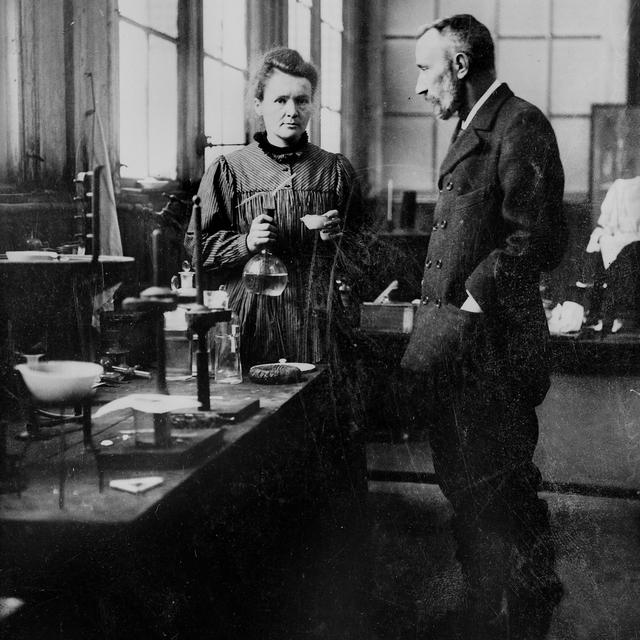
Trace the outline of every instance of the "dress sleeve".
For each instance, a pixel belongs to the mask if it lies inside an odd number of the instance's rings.
[[[502,305],[518,305],[517,291],[526,291],[526,283],[538,280],[541,271],[549,271],[557,266],[566,247],[567,231],[563,210],[564,176],[554,132],[545,116],[536,109],[531,109],[515,117],[503,134],[502,147],[498,162],[498,188],[502,195],[501,213],[505,242],[489,254],[475,269],[465,283],[467,289],[485,312]]]
[[[233,175],[224,156],[220,156],[207,169],[202,179],[198,192],[201,201],[202,217],[202,256],[204,269],[214,271],[232,268],[244,264],[250,255],[246,242],[247,234],[238,232],[235,211],[235,184]],[[194,226],[195,222],[192,217],[185,238],[185,247],[189,255],[193,256],[194,242]]]

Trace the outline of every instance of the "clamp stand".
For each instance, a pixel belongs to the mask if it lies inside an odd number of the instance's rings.
[[[207,345],[207,332],[218,322],[231,320],[231,310],[212,310],[205,306],[203,302],[202,254],[201,237],[202,230],[201,223],[201,212],[200,199],[197,195],[193,197],[194,239],[194,260],[196,276],[196,303],[187,310],[186,317],[189,329],[198,336],[198,349],[196,355],[197,383],[198,399],[201,411],[210,411],[209,362],[209,353]]]
[[[167,287],[162,287],[158,285],[160,243],[162,232],[157,228],[152,235],[154,286],[148,288],[141,292],[140,298],[125,298],[122,303],[122,308],[126,310],[147,313],[153,317],[155,326],[156,340],[157,373],[156,378],[156,393],[169,396],[166,380],[166,354],[164,336],[164,312],[177,309],[177,294]],[[155,446],[167,447],[171,445],[171,431],[168,414],[145,414],[144,417],[137,411],[134,415],[136,432],[144,428],[144,423],[148,422],[148,415],[152,416]]]

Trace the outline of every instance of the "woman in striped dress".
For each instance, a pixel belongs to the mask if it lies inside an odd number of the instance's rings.
[[[349,323],[336,291],[335,280],[343,277],[355,283],[362,276],[367,248],[361,195],[353,168],[344,156],[325,151],[308,142],[306,127],[313,112],[313,103],[318,77],[316,69],[292,49],[276,49],[266,54],[253,82],[255,110],[264,122],[265,131],[255,134],[253,142],[243,149],[219,157],[210,165],[202,179],[198,194],[202,202],[203,266],[217,284],[226,283],[231,306],[240,316],[242,361],[245,367],[258,363],[277,362],[281,357],[294,362],[328,362],[336,373],[341,367],[341,354],[349,344]],[[279,297],[250,294],[242,284],[243,268],[249,259],[266,247],[286,264],[289,276],[287,287]],[[323,232],[308,229],[300,218],[308,214],[327,214],[327,225]],[[272,216],[265,214],[265,198],[273,194],[276,209]],[[188,251],[193,249],[192,221],[185,243]]]

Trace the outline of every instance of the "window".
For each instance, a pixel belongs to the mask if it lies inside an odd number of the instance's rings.
[[[160,179],[198,180],[207,166],[221,153],[227,153],[246,144],[249,127],[246,95],[249,51],[248,41],[249,9],[255,17],[256,7],[245,0],[119,0],[119,131],[121,174],[123,185],[148,176]],[[331,151],[339,151],[341,146],[341,84],[343,13],[343,0],[288,0],[288,43],[320,68],[320,85],[317,96],[318,109],[310,127],[314,141]]]
[[[244,100],[247,77],[247,50],[245,34],[246,28],[246,9],[245,2],[236,0],[204,0],[203,12],[204,70],[204,123],[206,134],[212,147],[207,147],[205,154],[205,166],[217,156],[246,144],[246,120],[244,106]]]
[[[167,179],[198,179],[205,167],[220,153],[246,144],[245,90],[247,79],[246,0],[119,0],[120,147],[121,177],[135,179],[148,176]]]
[[[312,12],[313,0],[289,0],[288,25],[289,23],[288,46],[296,50],[307,60],[311,59],[312,19]]]
[[[320,104],[320,117],[312,122],[312,128],[319,130],[319,143],[326,150],[336,152],[341,150],[342,56],[343,8],[343,0],[289,0],[289,32],[288,36],[289,46],[299,51],[304,58],[315,62],[320,61],[320,86],[316,98]],[[313,44],[319,41],[319,51],[315,50]],[[314,37],[319,32],[319,38]]]
[[[339,152],[341,144],[341,92],[342,84],[341,80],[342,64],[342,0],[322,0],[321,7],[321,137],[321,146],[328,151]]]
[[[178,92],[177,88],[178,72],[178,0],[124,0],[120,0],[119,6],[120,14],[119,34],[120,46],[120,156],[122,177],[142,178],[147,176],[176,179],[178,127]]]

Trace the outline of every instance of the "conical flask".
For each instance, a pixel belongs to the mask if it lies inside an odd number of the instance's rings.
[[[288,278],[288,272],[286,267],[282,260],[273,254],[267,249],[263,249],[260,253],[252,257],[246,264],[243,271],[243,284],[248,292],[261,295],[274,296],[279,296],[284,290],[287,284]]]

